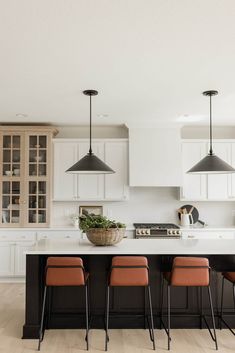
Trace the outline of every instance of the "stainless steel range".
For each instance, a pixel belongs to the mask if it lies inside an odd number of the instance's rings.
[[[135,237],[138,238],[160,238],[164,239],[181,238],[181,231],[179,227],[177,225],[169,223],[134,223],[135,231]]]

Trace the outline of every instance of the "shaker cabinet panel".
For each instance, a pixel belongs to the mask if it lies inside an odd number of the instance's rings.
[[[182,144],[182,154],[183,176],[183,186],[181,189],[181,199],[194,200],[206,199],[206,175],[198,175],[188,174],[187,171],[203,158],[206,154],[206,148],[205,143],[195,142],[186,142]]]
[[[78,175],[77,186],[78,191],[77,195],[78,199],[87,200],[99,200],[104,198],[104,175],[94,174],[93,175],[83,174]],[[101,142],[96,142],[92,144],[92,150],[94,154],[102,160],[104,160],[104,144]],[[88,153],[89,147],[89,142],[80,142],[78,146],[78,161],[82,158]]]
[[[13,276],[14,274],[14,245],[13,243],[5,242],[1,242],[0,245],[0,257],[1,261],[0,270],[0,277],[9,276]]]
[[[53,182],[54,188],[53,192],[55,200],[74,200],[77,195],[77,176],[74,174],[66,173],[66,170],[74,164],[77,160],[77,143],[54,143],[54,184]]]
[[[127,199],[129,195],[128,190],[129,192],[128,183],[128,170],[127,166],[128,160],[128,147],[127,142],[106,142],[105,145],[105,160],[106,164],[112,168],[116,172],[113,174],[109,174],[105,175],[105,199],[112,199],[123,200]]]
[[[212,200],[229,199],[231,195],[231,175],[229,174],[216,174],[212,175],[208,175],[208,199]],[[214,142],[216,143],[213,143],[213,150],[216,155],[226,162],[230,164],[231,164],[231,143],[218,142]],[[209,150],[209,146],[208,144],[208,148]]]
[[[25,241],[27,242],[20,242],[15,244],[15,256],[14,254],[15,259],[14,274],[16,276],[25,276],[26,270],[26,255],[25,253],[26,251],[31,249],[35,244],[35,242],[29,242]]]

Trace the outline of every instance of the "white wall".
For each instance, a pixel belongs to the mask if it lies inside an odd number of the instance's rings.
[[[130,193],[130,200],[125,202],[82,203],[82,204],[103,205],[104,209],[104,214],[112,218],[130,225],[135,222],[177,222],[177,209],[184,204],[178,200],[178,188],[131,188]],[[235,203],[231,202],[195,202],[192,204],[198,208],[201,220],[205,221],[209,226],[228,226],[235,225],[235,218],[234,213],[235,207]],[[78,213],[79,203],[61,202],[54,202],[52,216],[52,225],[67,225],[71,224],[70,214]]]

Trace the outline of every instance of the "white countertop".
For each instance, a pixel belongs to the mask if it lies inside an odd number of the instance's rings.
[[[222,255],[235,255],[235,239],[228,240],[226,239],[178,239],[124,239],[118,244],[114,246],[94,246],[87,240],[77,240],[69,239],[55,240],[43,239],[38,241],[36,245],[32,249],[27,251],[26,254],[31,255],[45,255],[49,254],[54,255],[83,255],[87,254],[92,255],[123,255],[127,254],[152,255]]]

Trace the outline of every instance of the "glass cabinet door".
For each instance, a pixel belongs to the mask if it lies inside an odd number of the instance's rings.
[[[21,181],[20,176],[22,172],[22,158],[21,153],[22,135],[12,135],[2,135],[2,153],[1,158],[2,162],[1,179],[1,223],[5,226],[9,226],[13,225],[18,226],[22,223],[22,211],[21,207],[22,203],[20,198],[21,190]]]
[[[27,175],[28,183],[28,187],[27,214],[27,223],[32,226],[36,224],[40,226],[45,226],[48,222],[48,192],[49,194],[48,185],[48,157],[47,159],[48,151],[48,135],[28,135],[28,166]]]

